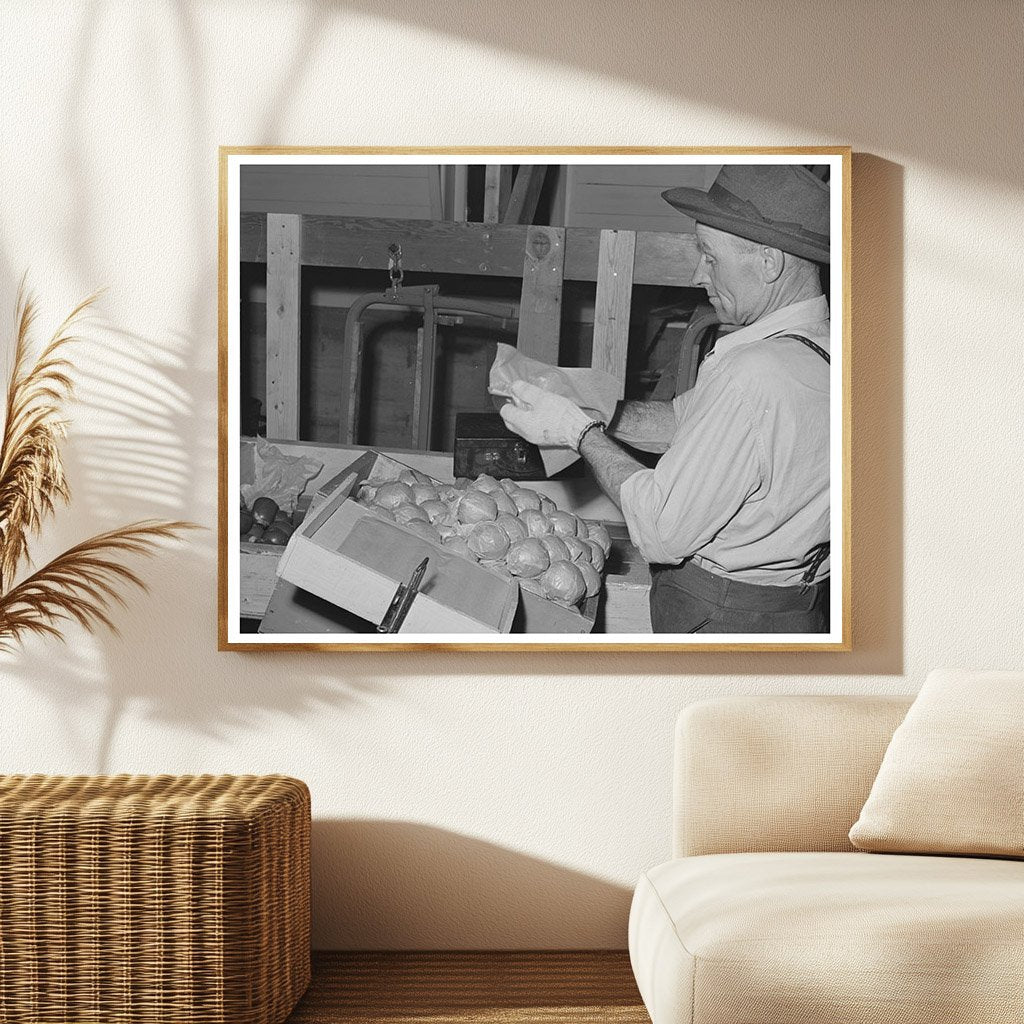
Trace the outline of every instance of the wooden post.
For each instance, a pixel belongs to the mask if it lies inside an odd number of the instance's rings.
[[[534,217],[547,169],[547,165],[521,165],[518,170],[506,210],[502,217],[503,222],[515,224],[530,224]]]
[[[625,230],[601,230],[596,294],[594,331],[591,366],[614,375],[620,382],[619,398],[624,398],[636,237],[636,232]]]
[[[299,440],[300,320],[302,216],[294,214],[267,214],[267,294],[266,369],[267,437],[285,440]]]
[[[512,165],[487,165],[485,169],[485,179],[483,219],[484,223],[497,223],[503,220],[509,201],[512,182]]]
[[[524,263],[517,345],[518,352],[554,365],[558,365],[562,291],[565,251],[565,228],[533,226],[528,229]]]

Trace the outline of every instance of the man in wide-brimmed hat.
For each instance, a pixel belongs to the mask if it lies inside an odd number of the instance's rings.
[[[566,445],[579,451],[605,492],[620,506],[632,540],[652,566],[651,615],[655,633],[813,633],[828,632],[829,502],[829,306],[821,290],[819,264],[829,262],[829,186],[807,169],[790,164],[724,166],[709,191],[677,187],[662,194],[669,203],[695,220],[700,259],[691,283],[706,290],[724,331],[703,363],[695,387],[670,402],[623,402],[607,432],[635,447],[664,452],[654,469],[647,469],[604,433],[604,426],[566,399],[523,382],[514,387],[514,400],[501,411],[509,427],[535,443]]]

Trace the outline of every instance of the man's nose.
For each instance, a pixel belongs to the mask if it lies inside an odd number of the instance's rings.
[[[693,286],[702,287],[709,282],[709,278],[706,272],[705,261],[701,257],[693,273],[691,281]]]

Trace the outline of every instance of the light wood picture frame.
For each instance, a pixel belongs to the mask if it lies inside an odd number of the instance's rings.
[[[371,148],[221,147],[219,172],[219,650],[374,651],[849,651],[852,646],[850,553],[851,152],[848,146],[675,148]],[[612,544],[599,594],[570,608],[536,592],[497,561],[480,563],[361,504],[398,475],[427,487],[452,485],[456,468],[536,459],[535,447],[475,434],[473,414],[495,409],[485,379],[497,338],[545,364],[600,369],[621,381],[619,398],[673,401],[680,424],[697,385],[699,364],[733,331],[722,298],[700,283],[716,257],[716,231],[739,238],[743,259],[792,266],[800,256],[772,244],[794,225],[721,188],[733,167],[738,181],[774,167],[825,183],[828,261],[820,275],[827,319],[821,341],[828,369],[812,368],[828,397],[814,437],[818,533],[826,532],[811,583],[796,584],[797,559],[786,560],[786,593],[813,589],[825,623],[814,632],[740,632],[714,615],[679,632],[653,632],[648,604],[652,578],[635,522],[618,508],[582,462],[548,480],[535,475],[503,491],[524,487],[572,514],[586,549],[588,523],[606,524]],[[661,197],[675,186],[727,197],[741,218],[766,220],[767,234],[701,223]],[[767,575],[719,564],[717,549],[705,546],[681,558],[681,565],[708,573],[716,594],[752,585],[761,594]],[[281,497],[277,523],[250,544],[241,533],[259,489]],[[399,632],[377,631],[392,603],[398,610]],[[652,474],[659,455],[626,449]],[[422,582],[408,588],[421,554],[429,560]],[[654,578],[675,580],[681,570],[655,568]],[[755,543],[774,535],[760,525]]]

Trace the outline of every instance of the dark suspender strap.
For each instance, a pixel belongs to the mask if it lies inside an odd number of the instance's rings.
[[[807,569],[800,580],[802,588],[807,589],[816,582],[815,578],[823,563],[830,553],[830,543],[826,541],[812,548],[808,555],[810,561]],[[802,335],[794,334],[782,334],[771,336],[777,338],[789,338],[799,341],[830,365],[830,356],[827,351],[810,339]]]
[[[771,336],[774,338],[790,338],[799,341],[810,349],[820,357],[827,363],[830,364],[830,356],[828,352],[819,345],[810,339],[804,336],[796,334],[781,334]]]

